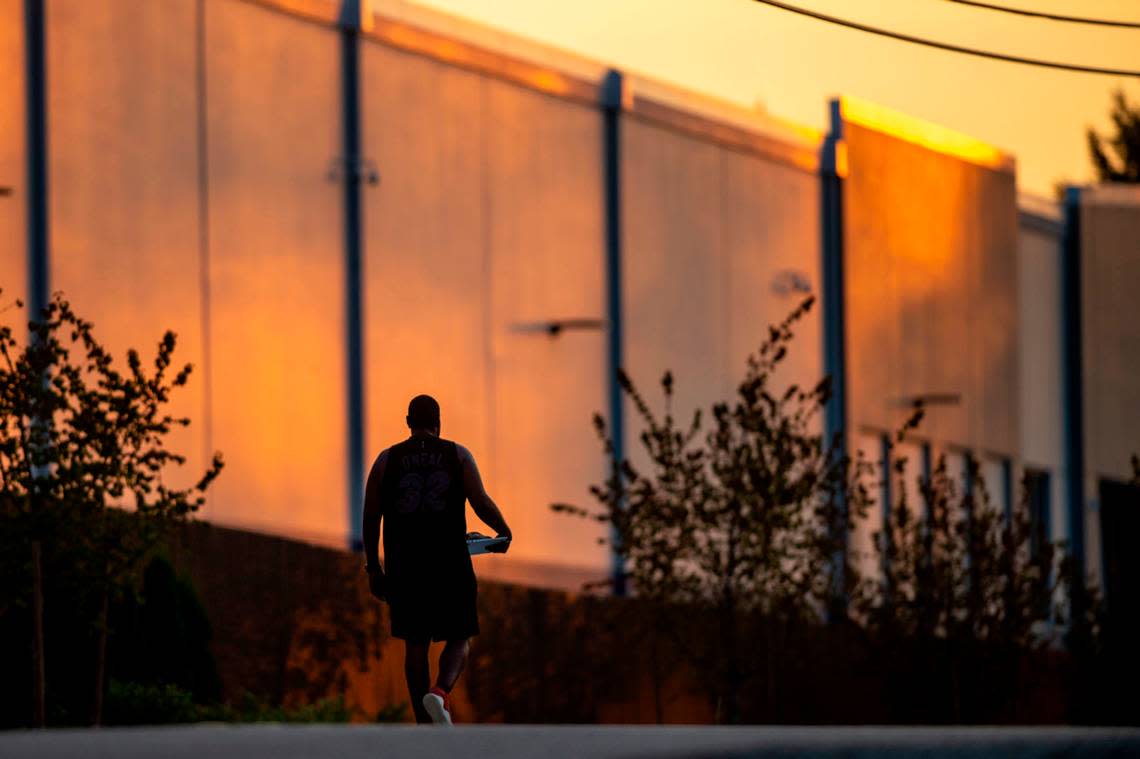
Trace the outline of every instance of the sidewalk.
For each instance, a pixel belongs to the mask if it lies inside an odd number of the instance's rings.
[[[557,759],[561,757],[740,757],[799,756],[890,757],[1045,756],[1140,756],[1140,729],[1025,728],[767,727],[550,726],[463,725],[453,729],[392,725],[230,725],[206,724],[189,726],[53,730],[0,733],[0,756],[5,759],[82,757],[88,759],[145,757],[182,758],[287,759],[306,757],[334,757],[341,759],[389,757],[469,757]]]

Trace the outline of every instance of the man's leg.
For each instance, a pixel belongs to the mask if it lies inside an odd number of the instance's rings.
[[[423,697],[428,692],[430,684],[429,655],[429,642],[417,642],[405,641],[405,673],[412,707],[417,723],[432,723],[431,719],[423,705]]]
[[[467,661],[469,650],[469,642],[467,638],[459,640],[447,641],[439,659],[439,672],[435,686],[447,693],[451,692],[464,669]]]

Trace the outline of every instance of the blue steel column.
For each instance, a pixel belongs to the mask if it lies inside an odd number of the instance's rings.
[[[25,44],[27,172],[28,243],[27,258],[28,268],[27,289],[28,315],[30,319],[38,319],[48,304],[50,288],[47,157],[48,146],[46,96],[45,14],[44,0],[25,0]]]
[[[832,395],[826,408],[825,433],[829,439],[836,439],[840,458],[847,454],[847,404],[845,338],[845,303],[843,229],[843,184],[839,156],[843,135],[840,102],[834,99],[831,103],[831,128],[822,147],[820,170],[821,194],[822,290],[822,311],[824,339],[824,368],[832,383]],[[845,612],[845,580],[846,544],[834,558],[836,569],[835,597],[841,607],[833,611],[842,617]],[[840,507],[846,510],[846,502]]]
[[[1062,234],[1062,264],[1063,388],[1065,458],[1067,473],[1068,539],[1078,578],[1085,577],[1084,449],[1082,327],[1080,213],[1080,188],[1071,187],[1066,190],[1064,206],[1064,226]],[[1078,582],[1074,588],[1074,613],[1080,611],[1082,583]]]
[[[606,264],[606,293],[608,322],[607,371],[610,428],[613,441],[613,462],[615,466],[624,459],[624,413],[622,391],[619,381],[619,373],[623,365],[623,323],[622,292],[620,148],[620,118],[622,107],[623,75],[615,70],[609,70],[604,78],[601,89],[601,105],[603,117],[603,157]],[[622,596],[627,592],[624,564],[615,548],[611,558],[612,587],[615,595]]]
[[[364,475],[364,430],[365,404],[363,384],[362,271],[362,226],[360,182],[359,39],[361,24],[360,0],[345,0],[341,14],[341,65],[342,79],[343,165],[341,175],[344,183],[346,307],[345,318],[347,363],[346,368],[347,390],[347,449],[348,507],[350,547],[354,551],[362,548],[362,527]]]
[[[825,372],[832,378],[832,397],[827,407],[826,422],[828,436],[840,435],[841,452],[846,453],[847,406],[846,387],[844,257],[843,181],[839,164],[839,152],[843,137],[842,117],[839,99],[830,102],[831,114],[831,129],[823,144],[821,160],[821,214],[822,218],[824,357]]]

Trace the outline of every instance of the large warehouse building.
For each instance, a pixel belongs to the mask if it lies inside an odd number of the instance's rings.
[[[1125,508],[1130,455],[1140,447],[1140,191],[1119,186],[1074,189],[1062,205],[1018,197],[1014,158],[978,141],[856,99],[838,98],[827,134],[717,102],[404,4],[324,0],[51,0],[41,30],[20,0],[0,0],[0,85],[1,285],[6,299],[63,291],[115,349],[152,344],[167,327],[178,332],[180,356],[198,368],[177,407],[195,422],[175,443],[190,454],[187,479],[218,449],[228,462],[201,517],[217,523],[344,546],[358,539],[361,484],[373,455],[402,436],[407,399],[426,391],[443,405],[443,433],[469,446],[517,535],[511,555],[479,564],[488,574],[532,584],[571,585],[610,568],[597,526],[551,513],[551,502],[585,502],[606,467],[590,416],[623,414],[613,377],[619,365],[647,388],[668,368],[676,375],[678,412],[728,397],[767,328],[809,293],[822,301],[799,334],[787,380],[813,381],[830,372],[842,388],[827,419],[853,445],[875,453],[917,397],[932,401],[927,422],[905,452],[917,472],[937,456],[978,455],[991,492],[1008,501],[1026,472],[1054,537],[1074,539],[1092,573],[1112,565],[1116,584],[1136,581],[1136,558],[1122,554],[1122,535],[1140,528],[1135,511]],[[626,418],[623,441],[634,454],[638,432]]]

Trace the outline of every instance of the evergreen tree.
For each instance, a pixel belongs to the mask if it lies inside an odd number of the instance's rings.
[[[1103,137],[1091,128],[1086,131],[1090,155],[1100,182],[1140,183],[1140,107],[1132,106],[1126,99],[1123,90],[1118,90],[1114,93],[1111,117],[1115,130],[1115,134]]]

